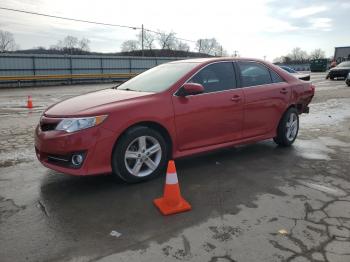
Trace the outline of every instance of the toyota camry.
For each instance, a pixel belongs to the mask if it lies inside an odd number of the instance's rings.
[[[160,65],[144,72],[117,87],[90,93],[68,99],[51,106],[43,113],[35,132],[35,147],[37,157],[44,166],[57,171],[73,175],[111,174],[117,179],[132,183],[150,179],[162,175],[165,169],[168,159],[175,159],[226,147],[269,139],[273,139],[279,146],[291,146],[297,137],[299,128],[299,115],[309,111],[308,105],[312,99],[315,89],[311,83],[297,79],[281,68],[265,61],[253,59],[233,58],[207,58],[176,61]]]

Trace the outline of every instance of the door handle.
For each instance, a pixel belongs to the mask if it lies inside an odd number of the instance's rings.
[[[288,90],[284,88],[283,87],[280,91],[281,94],[287,94],[288,92]]]
[[[231,100],[231,101],[235,102],[239,102],[241,99],[241,97],[237,95],[236,95],[232,97]]]

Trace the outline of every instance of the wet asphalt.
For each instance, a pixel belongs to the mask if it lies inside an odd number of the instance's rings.
[[[213,261],[335,261],[350,262],[350,90],[343,81],[324,80],[325,74],[317,73],[311,75],[316,87],[316,95],[311,106],[310,114],[301,116],[301,129],[297,140],[292,148],[279,148],[271,140],[217,151],[176,161],[182,194],[192,205],[192,211],[163,218],[151,201],[162,194],[164,177],[146,183],[131,185],[117,184],[109,176],[75,177],[62,174],[46,169],[36,160],[33,147],[33,136],[34,128],[44,108],[62,99],[99,89],[109,88],[113,84],[5,89],[0,90],[0,261]],[[34,109],[30,111],[24,107],[27,95],[33,95]]]

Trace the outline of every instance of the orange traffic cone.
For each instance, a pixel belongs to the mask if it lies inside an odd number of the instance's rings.
[[[33,107],[32,97],[30,96],[28,96],[27,103],[27,107],[28,109],[32,109]]]
[[[170,160],[168,164],[166,179],[166,185],[165,183],[164,193],[163,197],[155,199],[153,202],[163,215],[168,215],[182,212],[186,211],[191,210],[191,205],[187,201],[182,198],[179,186],[178,181],[175,165],[174,161]]]

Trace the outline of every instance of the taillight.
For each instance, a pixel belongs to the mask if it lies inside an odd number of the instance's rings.
[[[315,90],[315,85],[311,84],[310,85],[311,90],[314,94]]]

